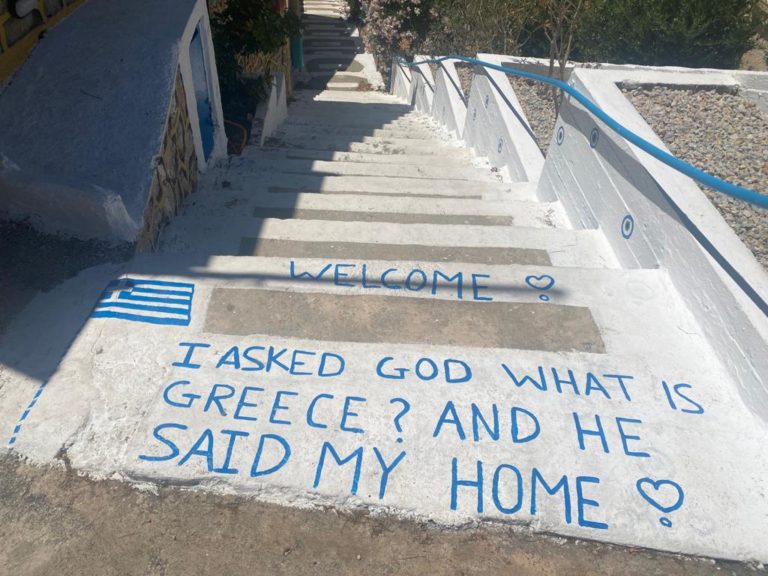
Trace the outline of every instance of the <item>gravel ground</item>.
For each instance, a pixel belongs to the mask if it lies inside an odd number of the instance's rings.
[[[557,117],[555,113],[550,90],[546,87],[534,82],[508,75],[511,84],[523,108],[543,154],[546,154],[556,122]],[[473,76],[473,68],[470,64],[458,63],[456,68],[465,96],[469,97],[471,84]]]
[[[713,90],[694,90],[665,87],[642,88],[624,87],[625,94],[674,155],[719,177],[765,194],[768,190],[768,118],[753,104],[737,94],[719,93]],[[742,240],[752,251],[760,263],[768,270],[768,212],[706,188],[701,188]]]
[[[465,96],[468,100],[470,94],[470,90],[473,76],[473,67],[469,64],[460,62],[455,64],[456,71],[459,77],[460,83]]]
[[[526,80],[512,75],[507,75],[509,80],[523,108],[525,114],[537,139],[540,150],[546,156],[557,119],[553,102],[551,89],[547,86],[530,80]]]

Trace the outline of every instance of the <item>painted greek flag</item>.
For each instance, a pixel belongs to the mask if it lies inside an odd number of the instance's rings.
[[[140,279],[122,278],[109,283],[91,315],[92,318],[112,318],[163,325],[177,325],[186,326],[190,324],[194,288],[194,284]]]

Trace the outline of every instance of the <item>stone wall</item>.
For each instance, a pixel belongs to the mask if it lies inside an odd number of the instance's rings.
[[[192,130],[187,108],[186,95],[180,73],[177,73],[175,89],[161,150],[156,160],[150,193],[144,216],[144,225],[137,242],[137,252],[151,251],[156,248],[160,233],[171,218],[179,213],[184,199],[196,189],[198,177],[198,166]]]
[[[43,32],[57,23],[81,4],[84,0],[38,0],[37,8],[23,18],[16,18],[10,11],[11,0],[0,0],[0,82],[11,75],[26,58],[29,53],[34,47]]]

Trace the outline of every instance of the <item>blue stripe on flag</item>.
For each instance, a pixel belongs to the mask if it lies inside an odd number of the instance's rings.
[[[97,311],[91,314],[91,318],[114,318],[140,322],[163,325],[176,325],[185,326],[189,325],[190,318],[165,318],[139,315],[135,314],[117,312],[113,311]]]
[[[96,309],[98,310],[106,308],[123,308],[133,310],[138,310],[150,312],[168,313],[175,314],[189,315],[189,308],[174,308],[162,306],[156,306],[136,304],[121,302],[101,302],[97,304]]]
[[[150,302],[162,304],[167,304],[184,305],[188,308],[191,303],[191,298],[180,299],[170,298],[151,297],[135,295],[133,293],[121,292],[118,297],[121,300],[129,300],[141,302]]]
[[[137,287],[132,290],[134,292],[152,294],[158,294],[172,296],[191,296],[192,292],[187,292],[168,290],[164,290],[145,288]]]
[[[163,325],[190,325],[195,284],[168,281],[122,278],[109,282],[99,301],[91,314],[91,318],[112,318]]]

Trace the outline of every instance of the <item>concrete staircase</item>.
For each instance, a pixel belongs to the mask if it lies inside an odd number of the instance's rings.
[[[16,423],[10,445],[35,460],[50,461],[64,453],[72,467],[98,476],[174,484],[246,495],[286,505],[367,508],[454,525],[488,519],[521,523],[539,531],[694,554],[766,560],[762,530],[768,503],[756,497],[764,477],[764,429],[664,269],[622,269],[602,231],[573,228],[559,202],[539,202],[535,182],[514,182],[462,147],[427,118],[393,96],[363,89],[374,79],[355,38],[329,39],[349,32],[331,2],[307,2],[315,36],[307,64],[313,75],[290,103],[288,119],[264,148],[251,147],[205,174],[180,216],[165,229],[158,253],[137,257],[102,294],[97,312],[83,327],[53,376],[38,386],[27,380],[5,389],[0,418]],[[75,284],[50,307],[76,308],[84,289]],[[135,314],[112,318],[97,315],[122,300],[134,301]]]
[[[249,298],[260,311],[257,318],[240,316],[216,322],[218,332],[233,334],[265,334],[321,340],[424,345],[444,344],[569,352],[610,352],[615,356],[658,357],[659,341],[669,336],[669,346],[680,345],[679,325],[693,323],[662,271],[621,269],[599,230],[573,230],[559,203],[536,201],[536,182],[510,182],[443,133],[431,120],[391,96],[371,91],[298,91],[288,120],[266,149],[249,147],[243,155],[207,175],[187,209],[165,232],[160,253],[205,264],[205,272],[249,275],[263,279]],[[366,315],[340,314],[342,310],[362,306],[402,323],[382,339],[381,328]],[[291,308],[297,322],[286,322],[277,291],[291,294]],[[316,309],[318,294],[333,296],[327,303],[338,316]],[[423,324],[452,326],[443,336],[425,333]],[[383,271],[395,269],[385,278],[392,288],[379,288]],[[664,305],[655,313],[647,308],[652,300]],[[329,265],[320,279],[300,275],[305,271],[315,276]],[[473,273],[483,287],[472,290]],[[549,319],[551,330],[541,323],[542,314]],[[476,335],[494,333],[487,341]],[[264,312],[274,308],[275,319]]]

